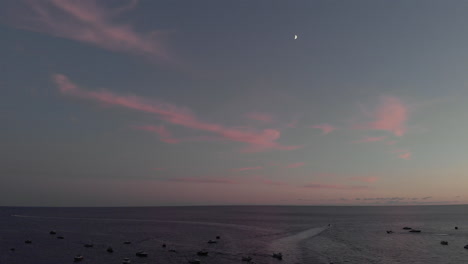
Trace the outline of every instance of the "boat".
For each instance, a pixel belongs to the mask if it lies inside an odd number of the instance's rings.
[[[62,236],[57,236],[57,239],[64,239],[64,237]]]
[[[129,241],[124,241],[123,244],[131,244],[131,242]]]
[[[122,264],[130,264],[131,262],[129,258],[124,258],[122,262]]]
[[[415,233],[420,233],[421,231],[422,230],[413,229],[408,232]]]
[[[283,256],[281,252],[277,252],[279,253],[274,253],[273,252],[272,257],[277,259],[282,260]]]
[[[453,229],[458,230],[458,226],[454,226],[456,227]]]
[[[202,251],[198,251],[197,254],[199,256],[207,256],[208,255],[208,251],[200,250]]]
[[[187,261],[191,264],[201,264],[201,261],[197,259],[194,259]]]
[[[74,257],[74,261],[76,262],[81,261],[85,258],[81,255],[78,255]]]
[[[468,249],[468,244],[463,247],[466,249]]]
[[[84,247],[89,248],[93,247],[93,244],[84,244]]]
[[[443,245],[448,245],[448,241],[441,241],[440,244]]]
[[[112,253],[114,252],[112,247],[108,247],[106,250],[107,252]]]
[[[162,247],[165,248],[166,248],[166,244],[162,244]]]
[[[143,251],[138,251],[137,253],[136,251],[136,256],[141,257],[147,257],[148,255],[149,254]]]
[[[249,262],[252,261],[252,257],[248,256],[244,256],[240,259],[243,261]]]
[[[30,240],[26,240],[25,243],[27,244],[31,244],[33,242]]]
[[[406,230],[411,230],[413,228],[409,227],[404,227],[401,229]]]
[[[387,234],[392,234],[394,232],[391,230],[387,230],[387,232],[386,230]]]
[[[220,236],[216,236],[216,239],[220,239]]]
[[[218,242],[214,240],[210,240],[206,243],[211,244],[217,243]]]
[[[10,248],[10,251],[15,251],[15,248]]]
[[[54,235],[56,234],[56,231],[52,230],[49,232],[49,234]]]

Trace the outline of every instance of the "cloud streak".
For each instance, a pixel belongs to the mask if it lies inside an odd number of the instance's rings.
[[[409,117],[409,107],[403,103],[403,101],[396,97],[390,96],[381,96],[379,104],[374,111],[365,113],[370,117],[371,121],[365,123],[353,125],[353,129],[377,130],[390,132],[396,136],[403,136],[407,131],[406,123]]]
[[[310,126],[313,128],[319,129],[322,130],[322,134],[326,135],[327,134],[328,134],[337,129],[337,128],[329,124],[328,124],[324,123],[326,124],[321,124]]]
[[[254,152],[270,150],[274,149],[279,150],[292,150],[300,148],[302,146],[283,145],[277,142],[281,135],[280,131],[273,129],[267,129],[259,130],[246,128],[242,129],[226,127],[222,125],[201,121],[190,111],[186,108],[182,108],[171,104],[149,100],[138,96],[128,95],[120,95],[105,91],[89,91],[82,89],[69,80],[67,76],[60,74],[54,74],[52,78],[62,94],[95,101],[107,105],[111,105],[153,114],[162,120],[174,125],[177,125],[196,130],[214,133],[223,140],[227,141],[240,142],[248,144],[244,151]],[[175,144],[175,139],[169,136],[167,131],[165,131],[159,127],[144,127],[148,130],[152,130],[167,140]]]
[[[30,12],[26,14],[25,10],[19,10],[20,13],[15,14],[16,18],[15,21],[19,21],[16,26],[24,29],[43,33],[58,37],[69,39],[93,45],[111,51],[127,53],[148,57],[164,59],[168,59],[167,51],[163,48],[161,36],[162,31],[154,31],[147,33],[141,33],[134,30],[131,25],[122,23],[115,22],[115,17],[123,12],[130,10],[136,6],[137,1],[131,1],[125,6],[113,9],[98,5],[97,1],[91,0],[86,1],[64,0],[44,0],[40,1],[30,0],[25,0],[24,2]]]
[[[366,190],[370,188],[367,186],[356,186],[350,185],[330,184],[325,184],[315,183],[311,183],[303,186],[304,188],[319,189],[326,189],[345,190]]]

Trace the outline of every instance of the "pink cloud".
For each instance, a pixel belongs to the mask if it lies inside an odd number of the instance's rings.
[[[337,128],[329,124],[319,124],[317,125],[312,126],[310,127],[320,129],[322,130],[322,134],[325,134],[323,135],[330,133],[335,130],[337,129]]]
[[[412,156],[411,152],[404,152],[406,153],[399,154],[398,157],[402,159],[409,160],[411,159],[411,154]]]
[[[160,137],[160,140],[166,143],[173,144],[179,143],[182,141],[179,139],[174,138],[170,132],[162,125],[160,126],[143,126],[135,127],[136,129],[153,132],[157,133]]]
[[[347,190],[362,190],[369,189],[369,187],[367,186],[354,186],[348,185],[330,184],[324,184],[312,183],[310,184],[309,184],[302,186],[306,188],[319,189],[328,189]]]
[[[243,171],[256,170],[260,170],[264,168],[261,166],[256,166],[254,167],[247,167],[232,169],[232,171],[236,171],[238,172]]]
[[[285,168],[296,168],[304,166],[306,164],[303,162],[295,162],[297,163],[292,163],[285,166]]]
[[[354,129],[367,129],[374,130],[387,131],[392,133],[397,136],[402,136],[407,132],[406,124],[408,117],[408,111],[409,107],[404,104],[401,100],[395,97],[389,96],[382,96],[380,99],[380,103],[378,107],[372,112],[368,113],[372,121],[362,124],[358,124],[353,126]]]
[[[194,177],[178,177],[180,178],[176,178],[166,179],[166,181],[176,182],[193,183],[206,183],[225,184],[240,184],[238,183],[240,182],[225,178],[205,177],[198,177],[200,178]]]
[[[378,179],[378,177],[352,177],[348,179],[355,181],[370,183],[373,183],[377,181]]]
[[[141,97],[129,95],[124,96],[105,91],[99,91],[97,92],[84,90],[73,83],[64,75],[56,74],[51,77],[62,93],[68,95],[96,101],[106,105],[112,105],[153,114],[157,116],[161,119],[173,125],[178,125],[192,129],[214,133],[221,138],[228,141],[241,142],[250,145],[244,151],[262,151],[274,149],[281,150],[292,150],[302,147],[300,146],[283,145],[275,141],[280,138],[281,132],[275,129],[269,129],[259,130],[244,128],[231,128],[218,124],[210,123],[199,120],[196,116],[187,109],[166,103],[152,101]],[[152,130],[160,135],[166,135],[166,131],[162,131],[161,128],[147,126],[146,130]]]
[[[272,115],[271,114],[255,112],[251,112],[246,114],[246,117],[253,120],[259,121],[263,123],[270,123],[274,121],[274,119]]]
[[[131,9],[135,7],[138,2],[132,0],[128,5],[118,8],[112,9],[98,5],[96,1],[91,0],[87,1],[63,0],[46,0],[42,1],[26,0],[27,7],[31,10],[27,15],[25,11],[23,17],[17,13],[15,21],[19,21],[21,24],[17,23],[18,27],[28,30],[35,31],[94,45],[108,50],[167,59],[167,53],[162,46],[161,31],[155,31],[144,34],[136,31],[128,24],[114,22],[116,16],[123,12]]]
[[[383,136],[379,137],[366,137],[360,140],[354,141],[351,143],[362,143],[375,142],[382,141],[386,139],[386,136]]]

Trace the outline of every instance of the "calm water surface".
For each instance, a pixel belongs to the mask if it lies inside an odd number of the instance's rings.
[[[130,258],[133,263],[186,263],[195,257],[208,264],[223,263],[242,263],[241,256],[251,256],[255,263],[384,263],[423,263],[427,264],[454,263],[468,263],[468,250],[463,248],[468,242],[468,205],[452,206],[332,207],[268,206],[153,207],[139,208],[18,208],[8,207],[0,208],[0,264],[36,264],[73,263],[73,257],[79,253],[85,257],[81,263],[122,263],[123,258]],[[283,251],[284,259],[280,261],[271,257],[272,252]],[[142,249],[150,254],[147,258],[137,258],[134,253]],[[401,229],[405,226],[421,229],[421,233],[411,233]],[[195,256],[198,250],[209,250],[209,256]],[[207,244],[208,239],[216,240],[216,236],[220,236],[217,244]],[[84,243],[94,243],[94,248],[84,248]],[[440,240],[448,240],[449,246],[441,246]],[[108,246],[114,247],[114,253],[105,252]],[[57,235],[49,235],[49,230],[57,230]],[[33,244],[24,244],[27,239],[32,240]],[[393,230],[394,234],[387,234],[385,230]],[[58,235],[64,236],[63,240],[56,239]],[[124,241],[132,241],[130,245],[123,244]],[[172,248],[177,252],[168,252]],[[168,247],[162,248],[163,242]]]

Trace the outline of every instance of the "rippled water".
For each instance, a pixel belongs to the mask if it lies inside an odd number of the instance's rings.
[[[83,254],[84,260],[80,263],[121,263],[123,258],[130,257],[133,263],[188,263],[189,259],[198,258],[204,263],[241,263],[241,256],[251,256],[256,263],[427,263],[468,263],[468,251],[462,247],[468,243],[468,206],[344,207],[234,206],[224,207],[162,207],[130,208],[0,208],[0,264],[11,264],[72,263],[74,255]],[[137,258],[134,253],[142,249],[150,254],[147,258]],[[422,233],[411,233],[401,229],[405,226],[421,229]],[[285,257],[282,261],[272,258],[271,253],[281,251]],[[195,256],[198,250],[209,250],[209,257]],[[108,253],[104,250],[109,246],[114,247],[114,253]],[[94,248],[84,248],[84,243],[94,243]],[[448,240],[449,246],[441,246],[440,240]],[[49,235],[49,230],[57,230],[57,235]],[[207,244],[210,239],[217,240],[217,244]],[[31,239],[33,244],[24,244],[25,239]],[[56,239],[58,235],[65,236],[64,240]],[[394,234],[387,234],[385,230],[393,230]],[[131,241],[131,245],[124,245],[123,241]],[[163,243],[167,244],[166,248],[161,247]],[[168,252],[172,248],[177,252]]]

